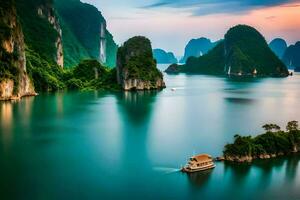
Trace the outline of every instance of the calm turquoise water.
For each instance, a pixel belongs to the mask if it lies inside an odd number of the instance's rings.
[[[215,170],[203,173],[188,175],[177,172],[178,168],[185,163],[187,157],[195,153],[208,153],[214,156],[221,155],[224,144],[231,142],[235,134],[257,134],[262,131],[261,127],[264,123],[273,122],[283,126],[290,120],[300,120],[300,74],[284,79],[259,79],[240,82],[223,78],[208,76],[189,76],[185,75],[171,76],[165,75],[168,88],[160,92],[116,93],[91,92],[85,93],[74,92],[51,94],[44,94],[34,98],[26,98],[17,103],[0,102],[0,199],[27,199],[31,200],[66,199],[212,199],[300,199],[300,156],[257,162],[253,165],[233,165],[218,163]],[[178,89],[173,93],[170,88]]]

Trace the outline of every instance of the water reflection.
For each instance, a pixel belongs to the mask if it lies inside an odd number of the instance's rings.
[[[1,118],[0,116],[1,122],[1,133],[8,132],[10,132],[12,127],[12,115],[13,117],[12,103],[10,102],[1,102],[0,105],[1,105],[0,107],[1,109],[0,110]]]
[[[224,172],[225,176],[229,176],[230,177],[233,179],[233,184],[237,186],[237,187],[241,187],[246,181],[247,178],[250,173],[251,169],[251,165],[245,163],[243,164],[230,163],[226,162],[224,164]]]
[[[287,161],[286,170],[286,177],[290,182],[290,183],[294,182],[297,176],[298,168],[300,159],[300,155],[298,155],[290,157]]]
[[[209,171],[198,172],[187,174],[187,176],[191,185],[195,186],[197,188],[203,187],[207,184],[210,179],[213,172],[213,170],[207,170]]]
[[[0,105],[0,141],[2,140],[4,150],[5,149],[6,149],[8,145],[11,141],[13,136],[12,135],[12,125],[13,111],[13,107],[11,102],[1,102]]]
[[[225,162],[224,165],[224,174],[229,177],[233,180],[232,184],[239,188],[245,184],[251,182],[253,187],[257,190],[261,190],[269,188],[274,182],[278,182],[283,181],[292,185],[295,181],[297,176],[299,162],[300,160],[300,155],[293,155],[286,158],[281,158],[266,160],[259,160],[255,161],[252,165],[248,164],[236,164]],[[285,176],[280,177],[279,174],[284,175],[285,173]]]
[[[118,102],[122,109],[124,110],[128,117],[131,123],[137,124],[141,124],[148,118],[150,114],[152,109],[152,105],[155,100],[156,95],[160,92],[158,91],[137,91],[135,92],[126,92],[118,93],[117,96]]]
[[[235,84],[238,83],[249,83],[249,84],[253,83],[257,83],[262,81],[266,79],[265,78],[249,77],[228,77],[226,80],[227,82]]]
[[[239,104],[252,104],[256,102],[256,99],[250,98],[239,98],[233,97],[229,97],[224,99],[230,103]]]

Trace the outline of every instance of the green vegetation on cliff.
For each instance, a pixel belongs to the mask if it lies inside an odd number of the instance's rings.
[[[59,66],[56,64],[45,59],[41,57],[41,55],[32,50],[28,48],[26,50],[26,60],[27,70],[32,80],[35,87],[36,92],[51,91],[55,91],[65,89],[64,79],[64,75],[65,71]]]
[[[78,40],[77,38],[69,27],[65,22],[64,20],[60,18],[60,22],[63,34],[63,43],[64,63],[64,67],[66,68],[70,68],[76,65],[82,60],[87,59],[91,57],[87,51]]]
[[[116,70],[114,69],[110,69],[101,65],[97,60],[83,60],[82,62],[73,69],[69,71],[68,76],[69,79],[66,82],[67,87],[70,89],[92,90],[103,89],[119,89],[119,86],[117,85],[116,76]]]
[[[146,81],[155,81],[159,78],[163,77],[162,73],[157,69],[156,65],[156,61],[154,60],[150,40],[146,38],[141,36],[137,36],[132,38],[125,42],[123,46],[118,49],[118,67],[125,71],[128,75],[125,79],[138,79]]]
[[[213,74],[211,75],[218,74],[222,74],[224,73],[224,69],[225,61],[223,52],[224,50],[224,41],[222,41],[214,48],[208,53],[204,55],[199,58],[193,57],[189,57],[187,61],[185,62],[188,64],[182,66],[178,65],[173,65],[174,69],[170,68],[169,68],[165,71],[169,73],[176,72],[184,72],[194,74],[200,73],[201,74]]]
[[[110,67],[114,67],[116,63],[116,58],[117,46],[114,41],[112,36],[106,28],[106,22],[100,11],[95,7],[89,4],[83,3],[79,0],[55,0],[55,8],[57,9],[63,32],[63,41],[65,60],[65,65],[68,67],[73,66],[79,63],[82,59],[86,59],[88,58],[100,60],[100,43],[102,38],[106,40],[105,44],[106,48],[104,49],[106,56],[106,60],[105,64]]]
[[[286,132],[280,130],[279,126],[275,124],[267,124],[262,127],[266,130],[266,133],[259,135],[255,137],[247,136],[242,136],[236,135],[235,140],[233,144],[227,144],[224,149],[224,153],[225,159],[232,161],[251,161],[254,159],[264,159],[274,157],[300,151],[300,131],[298,128],[298,121],[292,121],[288,123]]]
[[[190,73],[224,75],[233,75],[246,76],[250,75],[265,76],[284,77],[289,75],[287,68],[279,58],[272,52],[263,36],[255,29],[249,26],[243,25],[239,25],[232,28],[226,33],[223,41],[219,42],[217,46],[206,54],[200,57],[190,57],[187,61],[185,65],[179,66],[172,66],[172,69],[168,69],[167,72],[173,72],[171,71]]]
[[[0,46],[0,80],[6,79],[10,79],[14,81],[14,86],[18,88],[21,66],[20,62],[24,61],[26,56],[26,66],[28,74],[34,85],[37,92],[50,91],[54,91],[66,89],[95,89],[118,88],[116,78],[116,69],[109,69],[98,62],[100,53],[101,26],[106,23],[100,12],[94,7],[90,5],[82,3],[78,0],[66,0],[60,1],[59,5],[65,6],[64,11],[55,9],[53,0],[30,0],[26,1],[18,0],[9,0],[2,3],[0,7],[0,39],[1,43],[12,38],[22,40],[22,49],[20,46],[20,41],[13,46],[19,50],[11,53],[4,49],[3,45]],[[104,30],[107,59],[106,65],[115,66],[117,46],[114,41],[112,35],[107,31],[105,25]],[[63,41],[62,49],[64,53],[64,60],[68,67],[74,67],[69,69],[62,69],[57,63],[57,57],[60,50],[58,43]],[[16,23],[12,19],[20,20],[20,25],[17,30],[13,30],[8,23]],[[20,55],[16,54],[23,54],[23,59],[20,60]],[[16,31],[18,36],[22,38],[16,38]],[[65,14],[63,18],[59,14]]]
[[[16,46],[21,45],[20,43],[25,41],[20,41],[23,33],[20,27],[19,22],[17,18],[15,18],[16,13],[14,0],[8,0],[0,3],[0,9],[0,82],[5,79],[9,79],[14,81],[14,89],[13,93],[16,94],[18,89],[21,69],[19,61],[22,55],[20,55],[21,51],[21,47]],[[16,41],[12,40],[16,43],[12,50],[11,48],[11,52],[7,51],[9,49],[5,49],[4,42],[10,42],[12,38],[18,40]],[[11,24],[16,24],[12,27]],[[10,47],[5,47],[8,48]]]
[[[112,35],[109,31],[106,30],[106,65],[109,67],[116,67],[116,63],[117,57],[118,46],[115,42]]]
[[[116,78],[116,69],[110,69],[101,65],[97,60],[84,60],[75,67],[71,69],[63,69],[55,64],[50,64],[33,51],[27,49],[26,53],[27,57],[27,66],[29,74],[33,81],[37,92],[63,90],[67,89],[74,90],[88,90],[111,89],[118,89]]]
[[[17,13],[21,23],[26,45],[33,51],[38,52],[41,58],[45,59],[48,63],[55,63],[56,53],[57,52],[55,44],[58,36],[58,33],[48,21],[47,17],[41,17],[38,13],[38,9],[40,6],[51,5],[52,0],[25,0],[27,1],[19,0],[15,0],[16,2]]]

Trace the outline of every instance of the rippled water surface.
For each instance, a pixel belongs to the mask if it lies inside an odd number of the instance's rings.
[[[262,132],[261,126],[266,123],[273,122],[283,126],[290,120],[300,120],[300,74],[284,79],[269,79],[235,80],[219,77],[197,75],[193,76],[183,75],[164,75],[168,88],[160,92],[114,93],[94,92],[72,92],[52,94],[43,94],[34,98],[26,98],[16,103],[0,102],[0,199],[138,199],[213,199],[217,198],[228,199],[275,199],[300,198],[300,173],[299,156],[257,162],[252,165],[233,165],[218,163],[216,170],[188,175],[178,172],[178,168],[185,163],[187,158],[195,153],[208,153],[214,156],[221,155],[225,144],[232,141],[235,134],[254,135]],[[162,70],[166,66],[160,66]],[[176,88],[175,92],[170,90]]]

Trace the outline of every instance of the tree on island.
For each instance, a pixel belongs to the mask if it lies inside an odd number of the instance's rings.
[[[286,130],[289,132],[297,131],[299,127],[298,122],[299,121],[292,121],[288,122],[288,123],[286,127]]]
[[[286,125],[287,130],[286,132],[281,130],[279,125],[273,124],[267,124],[262,127],[266,130],[266,132],[255,137],[235,135],[234,138],[234,143],[225,145],[224,151],[224,155],[225,159],[229,161],[244,162],[251,162],[255,159],[266,159],[289,154],[299,152],[300,148],[300,131],[298,128],[298,121],[291,121]]]
[[[298,121],[292,121],[288,122],[288,123],[286,127],[286,131],[287,129],[289,139],[292,145],[293,151],[294,152],[298,151],[297,150],[297,146],[296,141],[300,138],[297,138],[297,133],[299,132],[298,127]]]
[[[266,124],[263,126],[261,127],[265,129],[267,133],[273,132],[277,132],[281,130],[281,127],[275,124]]]

